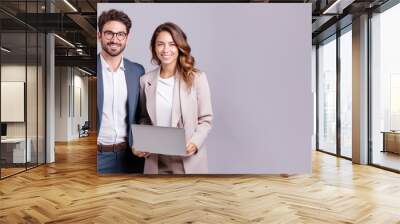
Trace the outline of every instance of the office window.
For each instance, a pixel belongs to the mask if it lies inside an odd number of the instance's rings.
[[[340,150],[341,156],[344,156],[350,158],[352,157],[352,37],[351,26],[342,31],[340,38],[340,122],[341,120],[340,129],[340,133],[341,145]]]
[[[332,153],[336,153],[336,42],[335,35],[323,43],[319,45],[318,52],[318,122],[318,149]]]
[[[317,49],[315,45],[313,45],[312,48],[312,53],[311,58],[312,58],[311,62],[312,62],[312,83],[313,103],[313,112],[314,110],[313,117],[314,124],[313,127],[312,148],[314,150],[318,149],[317,148],[316,145],[316,139],[317,125],[318,125],[316,121],[317,119],[317,102],[316,104],[317,96],[317,86],[316,82],[317,78],[317,74],[316,70],[317,64]]]
[[[371,117],[372,123],[371,127],[372,141],[372,163],[378,165],[393,169],[400,170],[400,90],[400,65],[399,61],[400,55],[400,32],[399,28],[400,14],[400,6],[399,4],[381,13],[376,14],[371,18],[372,46],[372,57],[371,88]]]

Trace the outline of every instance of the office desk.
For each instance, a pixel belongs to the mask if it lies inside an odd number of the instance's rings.
[[[16,164],[20,163],[31,162],[31,148],[32,142],[30,138],[27,138],[27,140],[25,143],[25,138],[7,138],[5,139],[1,139],[1,159],[6,161],[3,162],[6,163],[11,163]],[[26,142],[28,143],[25,152],[25,146]]]
[[[385,131],[380,133],[383,133],[383,152],[390,152],[400,154],[400,132]]]

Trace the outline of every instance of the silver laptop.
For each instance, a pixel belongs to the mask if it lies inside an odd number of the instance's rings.
[[[148,125],[140,125],[132,124],[133,146],[136,150],[146,152],[168,155],[182,156],[186,155],[186,148],[185,133],[183,128],[167,127],[163,127]]]

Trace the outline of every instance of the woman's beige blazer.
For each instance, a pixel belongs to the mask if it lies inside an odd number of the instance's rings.
[[[196,73],[192,88],[190,90],[182,78],[178,71],[175,77],[175,82],[173,95],[172,118],[172,127],[183,127],[185,131],[186,142],[195,144],[198,148],[198,152],[190,157],[183,157],[184,170],[186,174],[204,174],[208,173],[207,155],[207,151],[204,143],[211,128],[213,116],[212,108],[209,85],[205,73]],[[160,73],[160,68],[147,73],[140,78],[139,123],[156,125],[156,93],[158,77]],[[153,154],[146,158],[144,170],[144,174],[157,174],[158,170],[158,161],[157,154]]]

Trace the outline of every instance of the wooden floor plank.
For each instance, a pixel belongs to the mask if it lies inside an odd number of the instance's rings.
[[[347,160],[341,159],[319,152],[313,152],[313,173],[309,175],[242,175],[170,176],[108,175],[101,176],[96,173],[96,140],[93,136],[68,143],[60,143],[56,145],[56,163],[42,166],[0,181],[0,223],[212,223],[400,223],[400,175],[369,166],[356,165]]]

